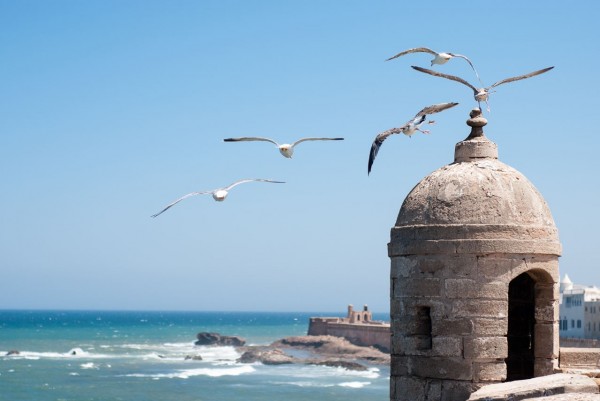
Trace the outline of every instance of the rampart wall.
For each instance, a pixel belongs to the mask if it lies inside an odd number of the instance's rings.
[[[391,332],[389,324],[381,322],[372,322],[360,324],[356,323],[346,323],[338,318],[311,318],[309,324],[308,335],[330,335],[344,338],[356,345],[365,346],[373,346],[385,352],[389,352],[391,343]]]

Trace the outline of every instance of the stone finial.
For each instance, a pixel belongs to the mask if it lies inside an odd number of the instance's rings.
[[[475,107],[470,113],[471,118],[466,121],[467,125],[472,127],[470,134],[465,140],[469,140],[478,137],[484,137],[483,127],[487,124],[487,120],[482,115],[481,109]]]
[[[471,128],[470,135],[464,140],[456,144],[455,149],[455,162],[466,162],[488,158],[497,159],[498,155],[497,145],[486,138],[483,131],[483,127],[487,124],[487,120],[482,115],[480,108],[474,108],[470,113],[470,117],[466,122]]]

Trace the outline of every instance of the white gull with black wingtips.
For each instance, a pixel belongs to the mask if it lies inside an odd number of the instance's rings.
[[[378,134],[372,144],[369,156],[368,167],[368,173],[369,175],[374,161],[382,144],[390,135],[402,133],[410,137],[417,131],[419,131],[425,134],[429,134],[429,130],[421,130],[420,127],[425,121],[427,115],[437,113],[455,106],[459,104],[455,102],[448,103],[442,103],[429,106],[424,108],[415,115],[415,117],[402,126],[397,128],[390,129]],[[428,121],[429,124],[433,124],[435,121]]]

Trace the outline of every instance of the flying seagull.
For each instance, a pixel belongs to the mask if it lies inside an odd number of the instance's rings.
[[[447,52],[436,52],[428,48],[422,47],[417,48],[412,48],[399,53],[394,56],[387,59],[387,61],[406,55],[406,54],[422,52],[427,53],[434,55],[434,59],[431,60],[431,67],[435,64],[440,65],[447,63],[450,59],[455,58],[461,58],[467,61],[477,76],[478,80],[480,80],[479,76],[473,64],[469,58],[463,55]]]
[[[429,130],[421,130],[420,127],[425,121],[427,115],[437,113],[455,106],[459,104],[455,102],[449,103],[442,103],[429,106],[424,108],[415,115],[415,117],[402,126],[397,128],[390,129],[378,134],[372,144],[369,156],[368,167],[368,173],[369,175],[374,161],[382,144],[390,135],[402,133],[410,137],[417,131],[419,131],[425,134],[429,134]],[[434,121],[428,121],[428,124],[434,124]]]
[[[481,108],[480,102],[482,101],[486,102],[488,113],[490,110],[488,102],[489,93],[493,93],[490,90],[502,84],[516,81],[532,77],[546,72],[554,68],[553,66],[522,75],[504,79],[495,83],[489,87],[477,88],[463,79],[459,77],[434,71],[420,67],[412,66],[413,69],[435,76],[457,81],[467,86],[473,90],[475,100],[478,102],[480,110]]]
[[[193,192],[185,195],[166,206],[163,210],[151,216],[152,217],[156,217],[158,216],[176,204],[185,199],[197,195],[212,194],[213,200],[220,202],[224,201],[227,196],[229,191],[234,187],[243,183],[251,182],[255,181],[259,182],[280,183],[285,183],[285,182],[269,180],[267,179],[243,179],[235,182],[227,186],[222,188],[218,188],[210,191],[197,192]]]
[[[314,137],[304,138],[300,139],[290,144],[279,144],[273,140],[268,138],[260,137],[242,137],[238,138],[228,138],[223,140],[226,142],[255,141],[261,141],[270,142],[276,145],[283,156],[287,158],[292,158],[295,146],[302,142],[307,141],[337,140],[342,140],[345,138],[312,138]]]

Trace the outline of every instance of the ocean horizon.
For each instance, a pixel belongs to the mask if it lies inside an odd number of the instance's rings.
[[[315,316],[345,316],[344,312],[240,312],[59,310],[0,310],[0,400],[12,401],[21,400],[52,401],[65,400],[228,400],[301,400],[318,399],[322,401],[346,400],[351,397],[354,401],[383,400],[389,397],[389,366],[367,365],[367,371],[352,371],[337,367],[296,364],[271,366],[258,363],[243,364],[236,361],[242,355],[233,347],[195,346],[196,334],[203,331],[243,337],[249,345],[267,345],[283,337],[306,335],[309,318]],[[374,320],[389,320],[388,313],[373,313]],[[203,360],[192,359],[199,355]]]

